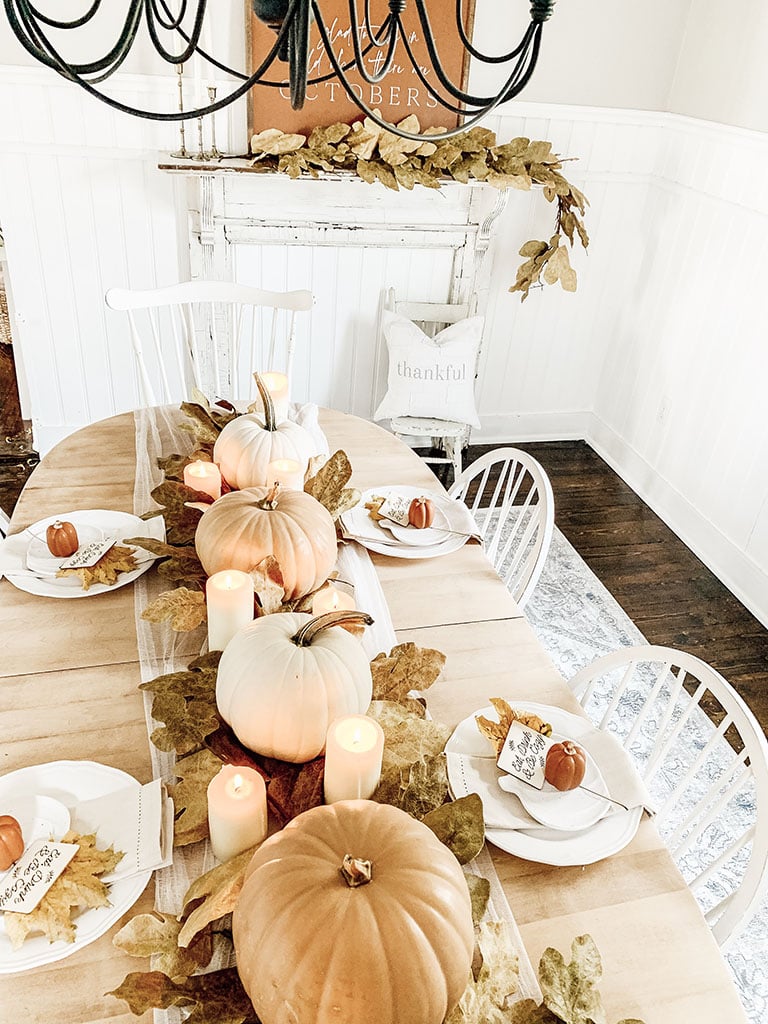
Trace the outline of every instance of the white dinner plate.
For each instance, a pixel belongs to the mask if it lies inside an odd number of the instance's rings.
[[[46,548],[44,539],[47,526],[58,520],[65,520],[73,523],[78,532],[83,531],[83,539],[90,538],[95,529],[115,537],[118,544],[125,538],[147,535],[147,524],[136,515],[112,510],[79,510],[50,516],[32,525],[26,532],[30,537],[28,552],[28,568],[46,573],[45,578],[9,574],[7,578],[18,589],[37,596],[60,598],[78,598],[94,596],[116,590],[134,581],[151,567],[154,560],[152,554],[135,548],[136,556],[140,560],[137,568],[129,572],[120,573],[115,584],[111,586],[98,583],[85,590],[79,575],[60,578],[48,574],[55,572],[53,555],[46,559],[42,552]]]
[[[3,796],[1,808],[3,815],[8,815],[16,819],[20,825],[25,850],[38,840],[50,840],[59,841],[69,828],[71,818],[69,809],[60,801],[48,796],[38,794],[34,796],[26,796],[11,798]],[[0,872],[0,885],[3,878],[7,872]]]
[[[448,519],[444,511],[432,499],[434,511],[432,525],[427,528],[418,529],[412,526],[403,526],[390,520],[381,520],[378,524],[381,528],[388,532],[400,543],[417,547],[425,547],[444,542],[450,534],[445,532],[451,530]]]
[[[583,865],[593,863],[620,851],[633,839],[641,820],[643,808],[639,806],[626,811],[615,809],[588,828],[574,832],[542,827],[528,829],[487,827],[486,839],[502,850],[530,861],[557,866]],[[552,725],[554,731],[587,747],[590,734],[595,727],[587,720],[558,708],[529,702],[515,701],[514,708],[537,714]],[[446,745],[446,752],[486,758],[491,750],[489,742],[479,731],[475,718],[478,713],[495,718],[495,713],[491,707],[475,712],[459,723]],[[493,781],[469,789],[466,775],[457,770],[450,756],[447,760],[450,787],[454,797],[463,797],[474,791],[482,798],[491,796],[490,785],[499,793],[498,778],[502,773],[495,768]]]
[[[477,527],[470,512],[462,502],[454,500],[443,494],[405,485],[383,485],[363,491],[359,504],[341,515],[342,525],[361,545],[374,552],[392,557],[413,559],[438,557],[455,551],[464,545],[470,534],[477,533]],[[422,546],[399,541],[390,530],[380,527],[370,516],[364,505],[376,496],[384,497],[392,491],[410,498],[425,496],[433,501],[436,511],[444,515],[448,528],[456,532],[445,535],[445,539]]]
[[[15,805],[26,797],[48,797],[66,807],[74,821],[77,804],[130,786],[139,786],[138,781],[123,771],[91,761],[59,761],[16,770],[0,777],[0,809],[7,800]],[[28,937],[20,948],[14,951],[6,934],[0,913],[0,974],[16,973],[65,958],[101,936],[134,904],[144,890],[152,872],[146,872],[112,882],[109,887],[110,906],[84,910],[75,917],[76,935],[74,943],[59,941],[50,944],[42,933]]]

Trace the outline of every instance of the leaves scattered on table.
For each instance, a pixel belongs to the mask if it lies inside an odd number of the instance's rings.
[[[248,572],[254,583],[254,591],[258,599],[259,608],[262,615],[272,614],[280,610],[285,595],[284,580],[278,561],[273,555],[269,555]]]
[[[180,586],[173,590],[163,592],[142,611],[141,618],[153,623],[168,621],[172,629],[178,632],[187,632],[195,629],[207,620],[207,611],[205,594],[198,590],[191,590],[184,586]]]
[[[236,968],[227,968],[175,982],[159,971],[128,974],[119,987],[108,994],[125,1001],[134,1015],[139,1016],[151,1008],[166,1009],[172,1006],[192,1008],[192,1012],[186,1019],[186,1024],[258,1024],[251,1002],[242,986]]]
[[[98,877],[112,871],[125,855],[111,848],[97,849],[95,835],[80,835],[71,831],[61,839],[62,843],[77,844],[80,848],[35,909],[25,914],[10,912],[4,913],[4,926],[13,949],[19,948],[28,935],[41,932],[52,942],[60,940],[69,943],[75,942],[76,926],[72,919],[72,912],[82,908],[97,908],[109,905],[108,886]]]
[[[529,712],[517,711],[503,698],[495,697],[488,699],[499,717],[499,721],[494,721],[481,715],[476,715],[475,719],[481,733],[491,742],[495,749],[498,758],[502,750],[512,723],[517,722],[546,736],[552,735],[552,726],[537,715]]]
[[[179,946],[194,948],[201,932],[211,923],[232,912],[243,886],[246,870],[255,851],[256,846],[239,854],[230,860],[217,866],[194,881],[185,894],[183,904],[184,921],[177,933]]]
[[[176,917],[155,911],[151,913],[138,915],[126,924],[113,938],[113,945],[128,955],[136,957],[156,957],[154,964],[156,970],[164,973],[173,981],[178,982],[189,977],[210,962],[213,950],[211,932],[197,932],[185,946],[180,941],[181,923]]]
[[[146,549],[158,557],[158,574],[176,586],[185,586],[193,590],[204,591],[207,576],[198,558],[194,545],[176,545],[148,537],[127,538],[125,542]]]
[[[205,838],[209,835],[207,800],[207,786],[222,767],[221,761],[208,750],[201,750],[177,761],[174,770],[180,781],[168,788],[174,802],[174,847],[189,845]]]
[[[465,877],[470,895],[472,910],[472,916],[474,924],[478,926],[485,914],[490,898],[490,884],[489,880],[481,876],[465,872]]]
[[[604,1024],[606,1018],[600,994],[597,986],[602,975],[601,957],[591,936],[584,935],[574,938],[571,947],[571,959],[568,964],[559,950],[547,948],[542,955],[539,966],[539,977],[545,1004],[559,1019],[570,1024]]]
[[[212,462],[213,444],[208,443],[200,446],[192,452],[188,454],[173,453],[168,456],[157,458],[157,465],[163,472],[167,480],[183,482],[184,478],[184,469],[194,461]]]
[[[519,985],[519,960],[513,949],[506,923],[500,921],[482,923],[477,930],[477,947],[472,977],[457,1006],[446,1017],[445,1024],[505,1024],[513,1019],[508,1013],[510,997],[517,992]],[[521,1023],[530,1018],[514,1018]],[[538,1018],[531,1018],[532,1022]]]
[[[413,706],[417,703],[407,694],[412,690],[422,691],[428,689],[439,678],[446,661],[446,656],[437,650],[419,647],[410,641],[393,647],[389,654],[380,653],[371,663],[371,669],[373,681],[373,699],[401,703],[417,714],[423,716],[423,709]]]
[[[134,556],[133,549],[123,545],[115,544],[92,566],[78,568],[60,569],[57,573],[57,577],[77,576],[81,577],[83,589],[87,591],[92,586],[98,584],[112,586],[116,583],[120,573],[133,571],[138,565]]]
[[[215,695],[217,668],[222,652],[210,652],[190,662],[188,670],[162,675],[140,685],[140,689],[153,693],[152,708],[152,718],[165,724],[153,732],[150,738],[159,749],[166,751],[175,750],[180,756],[202,747],[204,739],[219,726]]]
[[[167,479],[150,492],[152,498],[162,508],[145,514],[140,518],[147,519],[162,514],[165,520],[167,541],[170,545],[179,546],[193,545],[196,529],[203,512],[198,508],[189,507],[187,503],[198,503],[211,504],[213,499],[206,493],[189,487],[177,480]]]
[[[448,795],[448,781],[443,750],[451,730],[431,720],[419,718],[400,705],[392,702],[374,701],[367,713],[379,722],[384,732],[385,739],[380,782],[372,798],[378,802],[389,803],[419,818],[444,803]]]
[[[466,796],[444,804],[427,813],[421,820],[432,830],[441,842],[453,852],[460,864],[466,864],[478,854],[484,845],[485,835],[482,800],[477,794],[473,793]]]
[[[348,457],[344,451],[340,450],[334,453],[317,472],[314,476],[307,480],[303,490],[321,503],[335,520],[344,512],[358,504],[361,496],[358,490],[346,486],[352,475],[352,467]]]

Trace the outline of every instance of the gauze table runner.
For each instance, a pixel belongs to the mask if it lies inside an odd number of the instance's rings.
[[[153,624],[141,618],[141,612],[167,587],[161,577],[150,571],[134,583],[134,608],[141,679],[144,683],[159,675],[185,669],[188,663],[208,648],[204,626],[190,633],[175,633],[167,623]],[[187,454],[194,449],[193,435],[180,428],[184,415],[175,407],[160,407],[135,411],[136,441],[136,472],[134,494],[134,513],[140,516],[156,506],[150,492],[165,479],[157,460],[173,453]],[[340,546],[336,569],[340,577],[354,585],[356,606],[373,616],[374,624],[366,629],[362,643],[371,660],[381,651],[388,652],[397,642],[389,611],[374,567],[366,550],[355,542]],[[172,865],[155,872],[155,906],[158,911],[176,915],[181,912],[183,896],[193,881],[217,864],[207,840],[176,849]],[[519,931],[486,848],[467,869],[486,878],[491,883],[490,919],[506,921],[512,943],[520,959],[520,998],[542,999],[534,970],[525,952]],[[171,784],[175,781],[175,754],[160,751],[150,742],[153,776]],[[156,1024],[174,1024],[182,1019],[180,1012],[174,1008],[167,1011],[155,1011]],[[231,965],[230,949],[226,946],[215,951],[211,969]],[[145,693],[144,704],[148,737],[158,724],[151,719],[151,696]],[[324,437],[318,436],[318,451],[328,450]],[[308,416],[305,408],[293,411],[292,416]]]

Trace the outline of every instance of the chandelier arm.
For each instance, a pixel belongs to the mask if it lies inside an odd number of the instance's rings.
[[[178,16],[174,16],[168,7],[168,5],[161,0],[162,6],[169,21],[164,21],[158,8],[157,0],[149,0],[153,9],[155,19],[166,30],[179,30],[186,14],[188,0],[181,0]]]
[[[541,43],[542,32],[541,25],[537,25],[533,36],[533,40],[530,52],[530,58],[528,66],[523,72],[522,77],[515,83],[507,85],[500,98],[500,102],[505,102],[517,96],[528,83],[531,78],[537,62]]]
[[[365,69],[364,55],[360,46],[359,23],[357,17],[356,0],[349,0],[350,30],[355,56],[355,63],[362,79],[369,84],[378,84],[391,69],[393,63],[397,41],[398,31],[403,34],[403,29],[399,14],[391,12],[387,43],[387,51],[382,67],[376,72],[372,74]],[[366,1],[366,29],[369,19],[368,2]],[[376,42],[376,46],[381,50],[385,44]]]
[[[68,65],[55,50],[51,42],[37,25],[27,0],[5,0],[6,13],[11,27],[22,46],[37,60],[67,78],[83,74],[95,75],[107,71],[96,80],[100,81],[112,74],[126,58],[134,42],[138,29],[144,0],[131,0],[124,24],[117,42],[107,54],[98,60],[84,64]],[[18,8],[18,18],[14,5]]]
[[[390,12],[380,27],[381,37],[374,32],[371,21],[370,12],[370,0],[365,0],[365,12],[364,17],[365,27],[372,44],[382,48],[386,42],[386,34],[389,30],[389,22],[392,16],[392,12]]]
[[[464,26],[463,15],[463,0],[456,0],[456,19],[457,27],[462,43],[471,56],[484,63],[494,64],[499,63],[504,63],[519,55],[525,45],[525,36],[516,48],[503,55],[494,56],[485,54],[474,47],[471,40],[467,36]]]
[[[69,29],[80,27],[88,22],[94,17],[102,3],[102,0],[94,0],[90,9],[82,16],[69,22],[60,22],[46,15],[31,4],[29,6],[31,12],[37,20],[54,28]]]
[[[373,110],[355,93],[345,75],[330,45],[330,40],[322,20],[318,18],[317,0],[311,0],[319,33],[328,52],[328,56],[338,78],[350,99],[362,112],[381,128],[403,138],[420,142],[428,141],[435,142],[455,137],[464,133],[477,124],[497,107],[507,96],[509,88],[513,85],[512,76],[505,85],[503,93],[479,110],[462,125],[442,132],[438,135],[419,134],[402,130],[382,118],[377,112]]]
[[[310,0],[298,0],[293,17],[290,20],[290,29],[288,37],[290,95],[292,109],[297,110],[303,108],[306,97],[307,79],[309,30],[310,14]]]
[[[196,51],[201,33],[207,5],[207,0],[198,0],[198,6],[190,36],[187,41],[188,45],[180,54],[176,55],[167,50],[160,39],[155,22],[156,17],[152,0],[146,0],[146,21],[149,34],[156,52],[165,62],[174,65],[186,63]]]
[[[456,87],[446,75],[439,58],[425,5],[424,0],[415,0],[424,33],[424,38],[435,73],[441,84],[452,97],[472,107],[481,107],[492,101],[495,97],[481,97],[466,93]],[[509,88],[509,84],[519,72],[529,53],[530,45],[535,34],[541,30],[541,24],[532,22],[527,27],[523,40],[524,47],[505,89],[506,93]]]

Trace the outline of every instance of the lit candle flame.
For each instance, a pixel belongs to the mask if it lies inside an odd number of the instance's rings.
[[[239,793],[243,786],[243,777],[238,773],[233,776],[232,785],[234,793]]]
[[[353,745],[359,745],[361,741],[361,733],[358,727],[353,734],[352,741]]]

